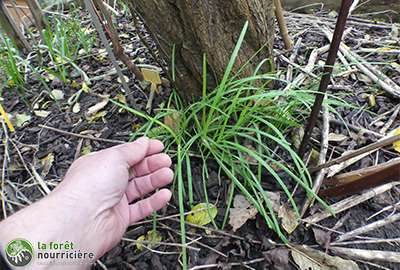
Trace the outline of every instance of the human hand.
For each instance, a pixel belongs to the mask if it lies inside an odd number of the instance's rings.
[[[142,138],[134,142],[114,147],[82,157],[73,163],[62,182],[50,195],[38,203],[28,207],[0,223],[0,241],[3,245],[13,238],[24,238],[33,242],[38,241],[73,241],[79,249],[94,252],[97,259],[118,243],[126,230],[128,226],[150,215],[165,206],[171,197],[171,191],[164,189],[143,200],[142,197],[172,182],[173,176],[170,157],[162,153],[164,146],[160,141]],[[34,220],[41,220],[40,225],[26,226]],[[11,229],[13,233],[2,234],[5,228]],[[142,199],[133,204],[129,204],[138,199]]]

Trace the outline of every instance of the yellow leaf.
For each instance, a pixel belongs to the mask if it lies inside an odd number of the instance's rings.
[[[143,68],[142,70],[143,76],[145,80],[151,82],[153,84],[158,85],[162,83],[160,76],[160,73],[156,70]]]
[[[278,213],[278,217],[281,218],[282,227],[283,227],[288,234],[292,234],[295,231],[299,224],[298,216],[297,215],[295,211],[288,207],[290,206],[286,205],[287,204],[281,206]]]
[[[190,223],[195,224],[202,226],[206,225],[210,223],[214,220],[217,215],[218,211],[216,207],[214,205],[205,203],[200,203],[192,208],[192,213],[188,215],[186,220]]]
[[[49,172],[54,162],[54,155],[53,153],[49,153],[48,155],[40,160],[42,168],[42,176],[46,176]]]
[[[87,83],[85,82],[83,82],[82,85],[81,90],[86,93],[89,93],[90,91],[90,89]]]
[[[143,250],[144,243],[143,243],[144,241],[148,242],[147,246],[151,247],[150,248],[156,244],[162,241],[162,236],[158,231],[154,230],[151,230],[147,232],[146,236],[144,235],[139,236],[136,240],[136,247],[139,251]]]
[[[159,91],[158,90],[157,85],[159,85],[162,83],[159,71],[156,70],[143,68],[142,70],[143,76],[145,81],[147,81],[151,83],[151,90],[155,92]]]
[[[136,124],[132,124],[132,130],[134,131],[138,131],[136,130],[140,129],[141,125],[140,123],[134,123]]]
[[[74,80],[71,82],[71,87],[75,89],[79,89],[81,86],[79,83]]]
[[[90,123],[93,122],[94,122],[99,119],[104,117],[107,113],[107,111],[101,111],[97,113],[92,116],[87,118]]]
[[[9,79],[7,82],[7,86],[11,88],[16,86],[15,81],[13,79]]]
[[[396,151],[400,153],[400,141],[397,141],[393,143],[393,147]],[[398,128],[394,131],[394,135],[392,136],[395,136],[400,135],[400,128]]]
[[[122,94],[122,93],[118,93],[120,94],[117,94],[116,99],[117,101],[123,104],[126,104],[127,103],[125,95]]]
[[[84,156],[90,154],[92,152],[92,148],[90,144],[86,144],[82,149],[81,152],[82,156]]]
[[[371,94],[371,95],[368,96],[369,101],[369,105],[372,107],[375,107],[376,105],[376,96]]]
[[[1,104],[0,105],[0,114],[4,120],[10,131],[11,132],[15,132],[15,129],[7,114]]]
[[[139,236],[136,240],[136,246],[137,250],[142,251],[143,249],[143,241],[147,240],[146,239],[145,235],[143,235]]]
[[[154,230],[149,230],[151,231],[148,231],[147,235],[146,240],[150,242],[150,245],[153,245],[162,241],[162,236],[158,231]]]

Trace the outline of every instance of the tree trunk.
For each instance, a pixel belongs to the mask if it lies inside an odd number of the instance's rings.
[[[211,0],[125,0],[129,5],[132,11],[138,12],[143,18],[148,29],[156,40],[158,48],[162,56],[168,63],[173,63],[171,58],[173,49],[175,47],[175,60],[176,84],[180,95],[188,101],[201,95],[202,83],[202,64],[203,54],[206,54],[208,63],[207,71],[208,86],[212,87],[216,85],[223,75],[244,24],[249,20],[249,28],[237,59],[235,70],[242,66],[249,58],[259,52],[252,61],[253,66],[246,70],[247,74],[264,59],[272,56],[272,48],[275,29],[274,24],[274,17],[273,0],[233,0],[229,1]]]

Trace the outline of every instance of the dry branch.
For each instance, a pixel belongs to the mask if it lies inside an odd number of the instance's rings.
[[[368,145],[336,159],[330,161],[324,164],[315,167],[310,169],[311,172],[314,172],[320,170],[324,168],[330,167],[334,165],[339,164],[348,160],[354,157],[364,154],[368,152],[373,151],[378,149],[389,145],[400,140],[400,135],[396,135],[388,138],[385,138],[375,143]]]
[[[352,258],[353,259],[359,259],[369,261],[380,261],[387,262],[400,263],[400,253],[398,252],[383,251],[377,250],[366,250],[349,248],[335,247],[331,247],[330,250],[337,254]]]
[[[379,228],[395,222],[399,220],[400,220],[400,213],[393,215],[391,215],[385,218],[356,229],[352,231],[346,233],[338,237],[337,241],[335,242],[341,242],[346,240],[351,239],[359,235],[375,230]]]
[[[334,213],[337,214],[353,207],[378,195],[390,190],[394,187],[400,184],[400,182],[392,182],[394,183],[389,183],[369,190],[360,195],[355,195],[347,198],[331,206],[333,213],[331,212],[327,210],[317,213],[303,220],[305,223],[314,224],[319,222],[333,215]]]

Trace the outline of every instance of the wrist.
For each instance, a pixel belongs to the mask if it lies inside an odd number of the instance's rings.
[[[23,269],[58,269],[57,264],[70,263],[73,269],[86,269],[95,260],[88,258],[90,253],[95,257],[96,251],[89,250],[90,239],[85,237],[85,233],[90,230],[89,225],[83,223],[85,219],[78,213],[71,215],[71,211],[63,211],[72,202],[64,200],[62,192],[54,192],[40,201],[23,209],[0,223],[0,245],[2,249],[3,256],[7,259],[7,255],[5,251],[7,244],[16,239],[22,239],[26,240],[32,245],[33,249],[32,259],[28,266]],[[82,252],[88,253],[84,259],[78,257]],[[82,208],[76,208],[76,213]]]

